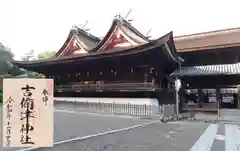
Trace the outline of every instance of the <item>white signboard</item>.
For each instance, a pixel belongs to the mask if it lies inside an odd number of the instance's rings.
[[[24,78],[22,79],[4,79],[3,84],[3,140],[3,147],[53,147],[53,79],[28,79]]]

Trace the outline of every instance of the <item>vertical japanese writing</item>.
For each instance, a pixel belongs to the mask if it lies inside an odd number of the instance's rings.
[[[19,147],[23,148],[28,147],[32,148],[45,147],[53,147],[53,91],[53,86],[54,84],[52,79],[33,79],[21,78],[13,79],[15,78],[3,79],[3,109],[2,131],[3,135],[2,139],[3,147]]]
[[[7,108],[6,113],[7,122],[6,133],[6,142],[7,144],[5,145],[9,147],[11,144],[11,135],[12,125],[11,121],[12,113],[13,109],[12,111],[12,103],[15,102],[12,98],[11,95],[7,100],[4,105],[6,105],[6,110]]]
[[[20,108],[23,109],[20,116],[20,120],[23,121],[21,126],[20,133],[21,131],[21,136],[20,143],[23,144],[35,144],[31,137],[30,138],[29,132],[33,131],[34,129],[34,128],[31,124],[31,119],[34,119],[34,100],[32,96],[32,90],[35,90],[35,87],[32,87],[28,85],[27,84],[26,86],[21,88],[22,92],[23,91],[22,99],[20,104]]]
[[[48,98],[48,92],[45,88],[42,92],[43,98],[42,96],[42,100],[45,104],[45,106],[47,106]]]

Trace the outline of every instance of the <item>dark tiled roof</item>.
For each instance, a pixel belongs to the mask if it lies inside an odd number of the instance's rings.
[[[172,76],[206,76],[223,75],[235,75],[240,74],[240,63],[237,63],[233,64],[227,64],[213,65],[195,66],[183,67],[180,69],[175,70],[171,75]]]
[[[92,40],[96,42],[100,42],[101,40],[101,39],[84,30],[76,26],[73,27],[75,28],[73,28],[79,36],[79,34],[84,34],[85,35]]]
[[[221,48],[230,47],[240,46],[240,27],[236,28],[227,29],[212,31],[208,32],[198,33],[190,35],[179,36],[174,38],[177,50],[180,52],[187,51],[193,51],[204,50]]]

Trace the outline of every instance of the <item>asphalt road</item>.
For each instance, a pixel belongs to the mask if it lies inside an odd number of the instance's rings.
[[[138,128],[95,137],[79,141],[75,141],[67,143],[56,145],[52,148],[44,148],[38,149],[35,151],[206,151],[204,150],[213,151],[237,151],[236,146],[240,147],[240,128],[239,123],[230,123],[233,125],[223,124],[213,124],[201,122],[189,122],[184,121],[178,122],[162,123],[158,122]],[[79,113],[61,112],[55,112],[54,120],[54,141],[56,142],[77,137],[81,137],[89,135],[128,127],[149,122],[150,120],[139,119],[122,116],[114,116]],[[13,151],[17,149],[4,149],[5,151]],[[1,148],[0,151],[3,151]]]
[[[234,144],[240,146],[240,130],[234,132],[239,134],[236,136],[231,136],[231,138],[226,138],[225,133],[225,124],[208,124],[201,122],[186,122],[164,123],[157,122],[140,128],[136,128],[131,130],[119,132],[102,136],[95,137],[88,139],[80,141],[75,141],[68,143],[57,145],[53,148],[38,149],[35,151],[207,151],[239,151],[238,149],[234,148]],[[226,142],[232,147],[225,148]],[[234,138],[236,142],[232,142]]]
[[[150,121],[144,119],[140,120],[135,118],[129,118],[122,116],[97,115],[93,114],[84,114],[86,113],[80,114],[71,113],[59,112],[55,112],[54,115],[54,141],[56,142],[73,138],[78,137],[104,132],[108,131],[127,127],[144,123]],[[13,149],[4,149],[7,151],[12,151],[17,149],[15,148]],[[4,150],[2,149],[0,148],[0,151]],[[0,140],[2,144],[2,142],[1,138]]]
[[[162,151],[188,151],[191,146],[198,138],[202,132],[208,126],[204,124],[200,124],[197,129],[195,124],[182,125],[180,124],[169,124],[155,123],[145,127],[133,129],[128,131],[120,132],[103,136],[101,136],[86,140],[73,142],[55,146],[53,149],[39,149],[38,151],[80,151]]]

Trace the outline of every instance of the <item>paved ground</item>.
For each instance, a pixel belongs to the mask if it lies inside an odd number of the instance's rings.
[[[206,126],[205,124],[201,124],[201,128],[196,130],[196,124],[189,124],[188,126],[179,124],[167,124],[155,123],[141,128],[137,128],[132,130],[111,134],[90,139],[82,141],[78,141],[64,144],[54,147],[54,149],[39,149],[39,151],[53,151],[66,150],[78,151],[82,150],[91,151],[149,151],[157,151],[161,150],[166,151],[174,150],[179,149],[177,150],[187,151],[194,141],[196,141]],[[189,146],[189,140],[191,144]],[[187,128],[187,132],[185,132]]]
[[[121,116],[112,116],[104,115],[98,116],[90,114],[76,114],[59,112],[55,112],[54,117],[54,139],[56,142],[69,139],[76,137],[84,136],[97,133],[109,131],[111,130],[123,128],[148,122],[148,120],[139,120],[135,118],[125,118]],[[10,149],[11,151],[17,149]],[[2,140],[0,139],[0,140],[2,144]],[[0,147],[0,151],[2,151],[1,149]]]
[[[76,141],[64,144],[57,145],[53,148],[49,149],[39,149],[36,151],[101,151],[207,151],[239,151],[240,141],[240,134],[237,136],[235,136],[236,142],[231,142],[235,138],[231,137],[227,138],[228,140],[219,134],[224,134],[224,124],[216,125],[218,124],[193,123],[181,122],[179,123],[174,123],[168,124],[156,123],[149,125],[145,127],[137,128],[132,130],[96,137],[81,141]],[[225,148],[225,143],[228,143],[227,148]],[[238,150],[236,147],[238,144]]]
[[[235,151],[240,151],[240,124],[238,123],[225,124],[225,123],[214,124],[201,122],[202,121],[193,122],[181,121],[183,122],[162,123],[158,122],[129,130],[123,131],[101,136],[93,137],[93,138],[56,145],[54,148],[37,149],[37,151],[162,151]],[[68,112],[55,112],[55,133],[54,131],[55,142],[70,139],[76,137],[82,137],[88,135],[119,129],[150,122],[150,120],[146,120],[134,118],[124,118],[124,116],[112,116],[88,114],[80,114]],[[12,151],[17,149],[11,149]]]

